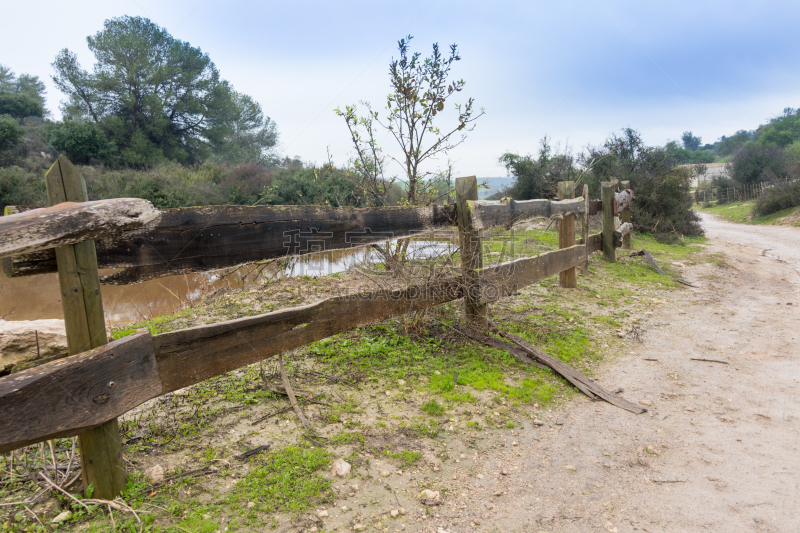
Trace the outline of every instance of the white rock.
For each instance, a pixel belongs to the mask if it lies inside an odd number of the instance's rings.
[[[353,526],[353,530],[356,531],[364,531],[366,528],[367,527],[363,524],[359,523]]]
[[[393,509],[390,511],[390,515],[392,518],[396,518],[400,514],[398,509]]]
[[[440,499],[440,495],[439,491],[433,491],[429,489],[424,489],[419,495],[418,497],[421,498],[431,499],[435,500],[439,500]]]
[[[317,516],[321,518],[328,517],[329,515],[328,511],[326,510],[321,510],[317,512]]]
[[[255,506],[255,503],[253,502],[248,502],[247,504],[247,508],[251,508]]]
[[[387,471],[383,471],[379,474],[383,477],[388,477],[390,474],[391,473]]]
[[[145,479],[152,483],[157,483],[163,481],[164,477],[164,468],[160,465],[154,465],[143,472]]]
[[[398,385],[402,387],[403,386],[406,384],[405,380],[401,379],[398,380]]]
[[[68,510],[67,510],[60,513],[56,516],[53,518],[51,523],[55,524],[60,523],[67,520],[72,517],[72,512]]]
[[[55,319],[47,319],[28,321],[8,321],[0,319],[0,368],[10,364],[15,364],[30,361],[37,359],[37,342],[36,337],[38,333],[39,357],[48,357],[67,352],[67,346],[65,324],[63,320]]]
[[[477,478],[480,479],[484,479],[484,475],[482,474],[477,474]]]
[[[347,462],[340,458],[339,458],[334,461],[332,465],[331,472],[334,476],[346,477],[350,473],[351,469],[351,465]]]
[[[572,471],[576,471],[577,469],[575,466],[571,465],[568,464],[563,467],[563,469]]]

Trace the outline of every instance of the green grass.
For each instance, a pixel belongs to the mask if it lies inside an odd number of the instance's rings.
[[[311,449],[298,446],[288,446],[275,452],[261,456],[251,461],[256,465],[254,469],[238,482],[230,502],[245,505],[250,501],[256,504],[249,512],[269,513],[279,511],[298,513],[322,503],[332,503],[335,495],[331,488],[331,481],[319,475],[318,471],[328,466],[332,454],[326,450],[317,448]]]
[[[442,416],[445,412],[445,407],[434,399],[423,404],[421,407],[423,411],[432,416]]]
[[[404,450],[396,452],[386,449],[383,455],[396,460],[400,463],[400,468],[404,468],[416,462],[422,458],[422,454],[418,452],[410,450]]]
[[[754,202],[748,201],[746,202],[735,202],[728,204],[704,208],[700,208],[700,210],[720,216],[725,219],[732,222],[752,224],[756,225],[765,224],[779,224],[778,219],[792,214],[799,210],[800,207],[794,207],[786,209],[761,217],[752,217],[752,210]],[[800,226],[800,223],[796,223],[795,226]]]

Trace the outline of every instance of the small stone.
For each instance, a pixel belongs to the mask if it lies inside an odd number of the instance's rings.
[[[402,387],[403,386],[406,384],[405,380],[401,379],[398,380],[398,385]]]
[[[529,488],[533,488],[533,485],[529,483],[527,486]]]
[[[390,511],[390,515],[392,518],[396,518],[400,515],[399,510],[395,509],[391,509]]]
[[[563,469],[572,471],[576,471],[578,469],[573,465],[565,465],[563,468]]]
[[[506,471],[505,469],[500,472],[502,476],[507,476],[508,474],[507,469]]]
[[[482,474],[477,474],[477,478],[480,479],[484,479],[484,475]]]
[[[498,491],[492,494],[494,495],[492,496],[499,497],[503,495],[503,493],[502,491]]]
[[[646,406],[650,406],[652,405],[652,401],[648,400],[639,400],[639,403]]]
[[[318,530],[318,528],[314,526],[313,526],[308,530],[309,532],[310,533],[316,533]]]
[[[248,502],[247,504],[247,508],[253,508],[255,505],[255,503],[253,502]]]
[[[335,476],[346,477],[350,473],[351,469],[351,465],[347,462],[340,458],[339,458],[334,461],[331,469],[331,473]]]
[[[400,509],[399,507],[399,511],[398,509],[400,515],[405,515],[406,513],[405,509],[402,506]]]
[[[560,426],[564,424],[564,420],[560,418],[557,418],[554,423]]]
[[[348,510],[347,506],[342,506],[341,509],[344,513],[345,512]]]
[[[205,520],[207,520],[211,518],[211,515],[206,513],[202,515]]]
[[[448,533],[450,532],[441,527],[438,527],[437,529],[437,533]]]
[[[351,486],[352,490],[357,491],[358,489],[358,485],[356,484],[354,484]]]
[[[60,513],[52,519],[51,523],[56,524],[60,523],[69,519],[72,517],[72,512],[68,510],[67,510]]]
[[[383,471],[379,474],[383,477],[388,477],[390,474],[391,473],[387,471]]]
[[[429,489],[424,489],[419,495],[418,497],[427,499],[438,500],[440,499],[440,495],[439,491],[433,491]]]
[[[481,524],[480,520],[476,519],[473,520],[474,525],[478,526],[479,525]]]
[[[157,483],[163,481],[164,477],[164,468],[160,465],[154,465],[143,472],[145,479],[151,483]]]
[[[515,447],[519,445],[518,442],[514,441],[513,441],[511,445]]]
[[[398,475],[403,475],[403,471],[401,470],[399,470],[395,473]]]
[[[462,459],[466,458],[466,456],[463,452],[462,454],[461,452],[460,457]]]
[[[533,423],[538,426],[542,426],[546,423],[545,422],[538,419],[534,419]]]
[[[320,518],[328,517],[329,515],[328,511],[323,509],[317,512],[317,516]]]
[[[366,526],[364,524],[358,523],[353,526],[353,530],[356,531],[362,531],[366,530]]]

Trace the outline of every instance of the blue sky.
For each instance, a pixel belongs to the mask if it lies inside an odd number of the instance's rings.
[[[210,55],[222,73],[238,90],[253,95],[279,126],[281,152],[312,162],[323,163],[328,147],[338,164],[353,156],[345,124],[332,109],[365,99],[380,107],[388,90],[388,63],[396,51],[397,38],[413,34],[413,49],[428,55],[432,43],[458,43],[462,59],[454,68],[454,75],[467,81],[463,97],[472,96],[486,112],[466,142],[449,155],[458,175],[501,176],[506,172],[496,161],[504,152],[535,153],[543,134],[577,151],[589,144],[599,144],[613,131],[628,126],[638,129],[648,144],[662,145],[689,129],[708,143],[742,128],[751,130],[788,107],[800,107],[800,42],[796,28],[800,15],[800,1],[575,0],[558,2],[416,1],[329,2],[159,1],[153,0],[75,1],[70,3],[50,1],[18,2],[4,7],[5,28],[0,37],[0,61],[18,73],[37,74],[48,83],[48,104],[56,117],[61,96],[50,80],[52,59],[62,47],[76,52],[84,68],[91,68],[93,57],[86,47],[86,36],[101,30],[104,19],[124,15],[145,16]],[[430,171],[446,165],[447,159],[430,162]],[[386,149],[391,152],[393,140],[384,138]]]

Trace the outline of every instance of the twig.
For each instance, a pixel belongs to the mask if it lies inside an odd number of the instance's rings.
[[[284,388],[292,406],[306,430],[313,431],[310,425],[299,406],[293,391],[290,385],[285,369],[283,361],[283,355],[279,352],[278,357],[279,365]]]
[[[83,501],[79,500],[72,495],[68,492],[60,487],[47,477],[44,473],[40,472],[39,475],[48,484],[54,488],[58,491],[63,493],[69,498],[77,503],[81,506],[88,511],[90,511],[87,505]]]
[[[293,407],[291,404],[290,406],[283,408],[263,416],[256,420],[250,425],[255,425],[267,419],[272,417],[283,413],[292,409]],[[303,398],[297,403],[304,403],[311,400],[309,398]]]
[[[697,361],[708,362],[724,364],[728,365],[729,363],[725,361],[711,359],[699,358],[690,358],[690,360]]]
[[[247,451],[239,455],[235,456],[238,459],[245,459],[257,454],[259,452],[268,450],[272,444],[268,444],[266,445],[260,446]]]
[[[652,482],[661,484],[672,483],[683,483],[688,482],[685,480],[651,480]]]

